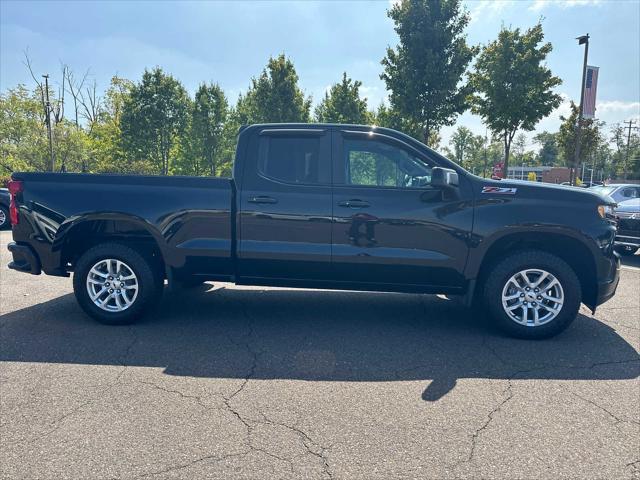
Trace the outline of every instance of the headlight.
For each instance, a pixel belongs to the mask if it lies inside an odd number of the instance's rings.
[[[611,206],[605,205],[600,205],[597,207],[598,213],[601,217],[601,218],[605,218],[608,216],[613,216],[613,209]]]

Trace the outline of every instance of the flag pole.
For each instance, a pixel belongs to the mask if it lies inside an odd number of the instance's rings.
[[[580,45],[585,44],[583,67],[579,111],[576,135],[576,143],[574,159],[572,163],[572,167],[570,173],[570,184],[575,185],[575,171],[578,166],[580,159],[581,141],[583,113],[583,108],[585,89],[585,85],[587,65],[589,42],[589,34],[587,34],[576,38]]]

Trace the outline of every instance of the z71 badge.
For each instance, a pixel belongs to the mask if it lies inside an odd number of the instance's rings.
[[[501,194],[512,195],[516,194],[517,190],[517,188],[513,187],[504,187],[488,186],[484,186],[481,193],[492,194]]]

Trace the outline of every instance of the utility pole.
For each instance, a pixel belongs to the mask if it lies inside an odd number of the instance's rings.
[[[632,125],[636,122],[633,120],[629,120],[622,123],[628,124],[628,133],[626,153],[625,157],[624,170],[624,180],[627,180],[628,173],[627,172],[629,158],[630,148],[630,142],[631,132],[632,128],[636,129],[639,127],[632,127]]]
[[[51,120],[50,115],[51,111],[51,107],[49,98],[48,81],[49,75],[42,75],[45,80],[46,109],[46,123],[48,132],[48,136],[50,156],[50,160],[49,171],[54,172],[55,168],[55,165],[53,149],[52,137]]]
[[[575,170],[578,166],[580,160],[580,156],[583,112],[584,91],[586,76],[589,42],[589,34],[588,34],[576,38],[580,45],[585,44],[583,67],[580,98],[578,122],[576,134],[576,144],[574,160],[570,173],[570,184],[574,186],[575,180]]]

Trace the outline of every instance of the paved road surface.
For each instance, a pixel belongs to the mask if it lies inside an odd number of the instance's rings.
[[[453,301],[427,296],[234,287],[226,284],[210,284],[199,290],[166,295],[160,308],[143,323],[129,327],[105,327],[90,321],[76,306],[69,279],[22,275],[7,269],[9,232],[0,233],[0,473],[3,478],[47,479],[156,478],[248,478],[379,479],[402,478],[640,478],[640,256],[627,262],[617,296],[592,316],[586,309],[568,331],[549,341],[533,342],[504,338]]]

